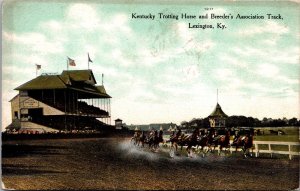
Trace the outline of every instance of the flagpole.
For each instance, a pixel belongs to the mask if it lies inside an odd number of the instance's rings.
[[[217,90],[217,104],[218,102],[218,88]]]
[[[36,66],[36,78],[37,76],[37,64]]]
[[[69,66],[68,62],[68,58],[67,61],[67,70],[69,69],[68,65]]]
[[[89,52],[88,54],[88,70],[89,68]]]

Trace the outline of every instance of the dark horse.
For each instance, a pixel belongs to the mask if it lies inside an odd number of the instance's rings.
[[[141,143],[141,147],[144,147],[145,142],[146,138],[145,132],[143,130],[139,137],[137,146],[139,146]]]
[[[226,152],[226,149],[230,149],[230,130],[228,130],[224,133],[226,134],[224,135],[219,136],[216,142],[216,145],[219,145],[219,150],[218,154],[220,155],[223,148],[225,148],[225,150]]]
[[[197,128],[193,131],[192,135],[187,138],[185,142],[187,146],[187,150],[186,148],[188,155],[188,156],[192,157],[191,154],[191,150],[192,146],[196,146],[198,145],[198,141],[200,132],[198,128]]]
[[[251,147],[252,149],[253,143],[253,134],[251,133],[249,134],[247,134],[244,140],[244,144],[242,149],[244,154],[244,157],[247,158],[248,156],[252,156],[251,155],[249,151]],[[253,148],[252,151],[253,153]]]
[[[252,148],[253,144],[253,132],[249,132],[251,133],[248,133],[244,136],[240,136],[237,134],[234,139],[233,143],[230,145],[236,147],[236,152],[237,150],[237,149],[241,147],[243,152],[244,157],[247,158],[249,155],[249,149]]]
[[[201,132],[199,139],[198,138],[197,148],[199,152],[202,151],[202,156],[203,158],[208,151],[210,149],[209,138],[208,134],[202,134]],[[204,149],[207,148],[207,150]],[[200,146],[200,150],[199,148]]]
[[[131,144],[135,145],[139,145],[141,132],[139,131],[135,131],[134,135],[131,139]]]
[[[170,156],[173,157],[174,154],[177,150],[178,146],[181,146],[181,151],[183,147],[183,146],[187,146],[187,150],[188,156],[192,157],[191,156],[191,149],[193,146],[197,146],[198,142],[199,132],[199,128],[195,129],[192,135],[186,135],[180,132],[182,131],[180,130],[175,134],[171,135],[170,140],[166,141],[169,142],[171,142]]]
[[[145,139],[145,144],[146,142],[149,146],[149,149],[154,150],[158,149],[159,145],[159,143],[163,142],[164,141],[163,138],[163,132],[161,129],[158,134],[157,130],[154,131],[150,132],[149,136],[146,138]]]

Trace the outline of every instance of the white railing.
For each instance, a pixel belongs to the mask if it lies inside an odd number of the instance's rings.
[[[262,153],[269,153],[272,159],[274,153],[275,154],[282,154],[289,155],[289,158],[291,161],[292,157],[297,155],[300,156],[300,152],[292,151],[291,146],[296,146],[300,147],[300,142],[287,142],[269,141],[253,141],[253,146],[254,147],[250,148],[250,152],[254,152],[256,157],[259,157],[259,154]],[[284,151],[276,150],[272,150],[272,145],[286,145],[288,148],[288,150]],[[236,151],[236,147],[234,146],[230,146],[232,147],[226,149],[230,151],[231,155],[232,153],[232,152]],[[268,145],[268,149],[259,149],[259,145]],[[241,147],[240,146],[237,150],[237,151],[241,151]],[[215,150],[219,151],[219,147],[216,147]],[[230,140],[230,144],[232,144],[232,140]],[[167,144],[167,146],[170,146],[170,144]],[[185,148],[187,147],[185,146],[184,146]]]
[[[250,148],[250,152],[255,153],[255,156],[258,157],[260,153],[269,153],[271,158],[273,157],[273,154],[282,154],[289,155],[289,158],[291,161],[292,157],[293,156],[300,155],[300,153],[295,151],[292,151],[291,146],[299,146],[300,148],[300,143],[298,142],[286,142],[268,141],[253,141],[253,146],[254,147]],[[272,145],[286,145],[288,148],[289,149],[285,151],[277,150],[272,150]],[[230,146],[232,147],[228,148],[231,154],[232,154],[232,152],[236,151],[236,148],[235,146]],[[267,148],[269,149],[259,149],[259,145],[265,145],[269,146]],[[219,147],[217,147],[214,149],[219,151]],[[240,146],[237,150],[240,151],[241,149],[241,147]],[[232,144],[232,141],[230,141],[230,144]]]
[[[258,157],[260,153],[269,153],[272,158],[273,154],[284,154],[289,155],[289,159],[292,159],[292,156],[295,155],[300,155],[299,152],[293,151],[291,150],[291,146],[299,146],[300,144],[299,142],[286,142],[268,141],[254,141],[253,144],[255,148],[254,147],[253,152],[255,152],[255,156]],[[284,145],[288,146],[288,150],[286,151],[272,150],[272,145]],[[268,149],[259,149],[259,145],[268,145]]]

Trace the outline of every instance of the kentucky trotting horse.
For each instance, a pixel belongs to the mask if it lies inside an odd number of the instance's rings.
[[[223,148],[225,148],[225,153],[226,151],[226,149],[230,149],[230,130],[226,130],[225,135],[220,135],[217,140],[216,144],[219,145],[219,150],[218,154],[220,155]]]
[[[143,141],[142,145],[144,145],[144,143],[148,144],[149,145],[149,149],[154,150],[152,151],[156,151],[158,148],[160,143],[164,142],[163,137],[163,130],[161,127],[159,133],[158,131],[153,129],[153,130],[149,132],[149,134]]]
[[[246,158],[250,155],[249,150],[253,145],[253,140],[254,130],[252,129],[251,128],[249,133],[248,131],[245,136],[240,136],[238,132],[236,132],[235,137],[231,146],[236,146],[236,152],[238,148],[241,147],[243,152],[244,157]]]

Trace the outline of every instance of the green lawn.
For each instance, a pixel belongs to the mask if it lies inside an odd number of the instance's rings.
[[[299,136],[297,135],[259,135],[254,137],[254,141],[274,141],[291,142],[299,142]]]

